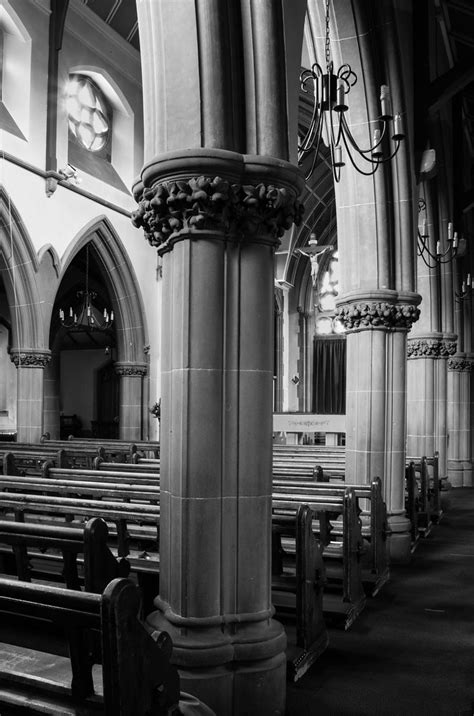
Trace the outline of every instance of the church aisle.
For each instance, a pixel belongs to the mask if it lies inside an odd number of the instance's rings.
[[[474,709],[474,488],[450,490],[448,508],[439,525],[434,527],[429,536],[420,542],[409,565],[392,567],[392,578],[379,595],[368,602],[366,609],[348,632],[330,629],[330,643],[327,651],[299,683],[288,685],[287,716],[410,716],[472,716]]]

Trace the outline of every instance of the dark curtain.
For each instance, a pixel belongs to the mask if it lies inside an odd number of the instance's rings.
[[[319,414],[344,414],[346,399],[346,338],[332,338],[314,337],[312,408],[312,412]]]

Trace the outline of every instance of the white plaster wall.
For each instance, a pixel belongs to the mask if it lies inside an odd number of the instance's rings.
[[[146,314],[145,319],[150,347],[151,382],[150,395],[152,402],[160,396],[157,371],[159,360],[159,326],[160,294],[157,276],[157,253],[145,242],[142,232],[133,227],[128,217],[91,199],[59,186],[50,199],[46,196],[44,178],[8,161],[0,159],[0,179],[20,215],[36,252],[46,244],[52,244],[62,262],[86,226],[104,215],[109,219],[124,245],[134,267]],[[130,170],[123,179],[130,184],[132,177],[138,175],[143,162],[143,119],[140,56],[138,52],[115,33],[104,26],[98,29],[96,16],[78,0],[71,0],[60,57],[59,72],[60,87],[66,81],[70,68],[86,65],[104,70],[133,111],[134,116],[132,140],[122,149],[121,166],[125,155],[130,154]],[[14,9],[32,40],[31,87],[23,86],[22,91],[31,93],[30,113],[31,129],[27,142],[0,131],[1,148],[7,153],[41,170],[45,170],[46,142],[46,109],[48,50],[49,4],[48,0],[15,0]],[[82,172],[80,188],[129,212],[137,208],[132,196]],[[64,113],[58,111],[58,142],[57,151],[59,168],[67,163],[67,126]]]

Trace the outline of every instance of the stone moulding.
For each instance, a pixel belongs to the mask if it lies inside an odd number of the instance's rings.
[[[147,373],[147,366],[138,364],[124,364],[116,363],[115,368],[115,374],[122,376],[145,376]]]
[[[448,371],[468,372],[472,372],[472,361],[466,358],[458,357],[450,357],[448,360]]]
[[[407,355],[408,359],[420,358],[448,358],[456,352],[457,346],[457,342],[444,339],[409,339],[407,346]]]
[[[209,233],[216,239],[243,241],[247,239],[276,246],[285,231],[301,221],[303,206],[299,200],[305,185],[302,171],[286,160],[264,155],[249,155],[222,149],[204,147],[170,152],[154,157],[145,165],[133,188],[133,194],[139,206],[132,216],[133,225],[144,229],[146,239],[162,254],[172,249],[174,243],[185,238],[204,238]]]
[[[199,176],[175,181],[165,181],[143,190],[138,209],[132,215],[132,223],[138,228],[144,228],[145,237],[152,246],[160,247],[183,232],[187,233],[194,230],[217,230],[233,236],[254,236],[261,233],[278,239],[294,224],[300,224],[303,208],[295,194],[286,188],[263,183],[240,185],[216,176]]]
[[[44,351],[26,350],[24,351],[12,351],[10,355],[11,360],[18,369],[18,367],[25,368],[32,367],[36,368],[37,367],[44,368],[51,362],[51,351]]]
[[[336,313],[336,317],[341,321],[347,331],[366,329],[404,329],[409,330],[414,322],[418,319],[420,312],[418,308],[411,304],[380,302],[375,301],[371,302],[363,302],[339,306]]]

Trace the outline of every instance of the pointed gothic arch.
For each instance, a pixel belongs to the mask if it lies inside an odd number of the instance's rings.
[[[109,219],[103,214],[88,223],[71,242],[62,259],[59,280],[60,284],[67,270],[79,251],[89,243],[92,245],[102,270],[105,284],[111,300],[117,337],[117,349],[118,361],[136,364],[145,362],[145,347],[147,343],[147,331],[145,323],[145,313],[137,278],[126,249]]]
[[[10,311],[11,329],[11,347],[13,351],[37,350],[42,351],[47,350],[47,340],[45,330],[45,324],[37,282],[38,260],[31,240],[19,213],[4,187],[0,185],[0,275],[4,285]]]

